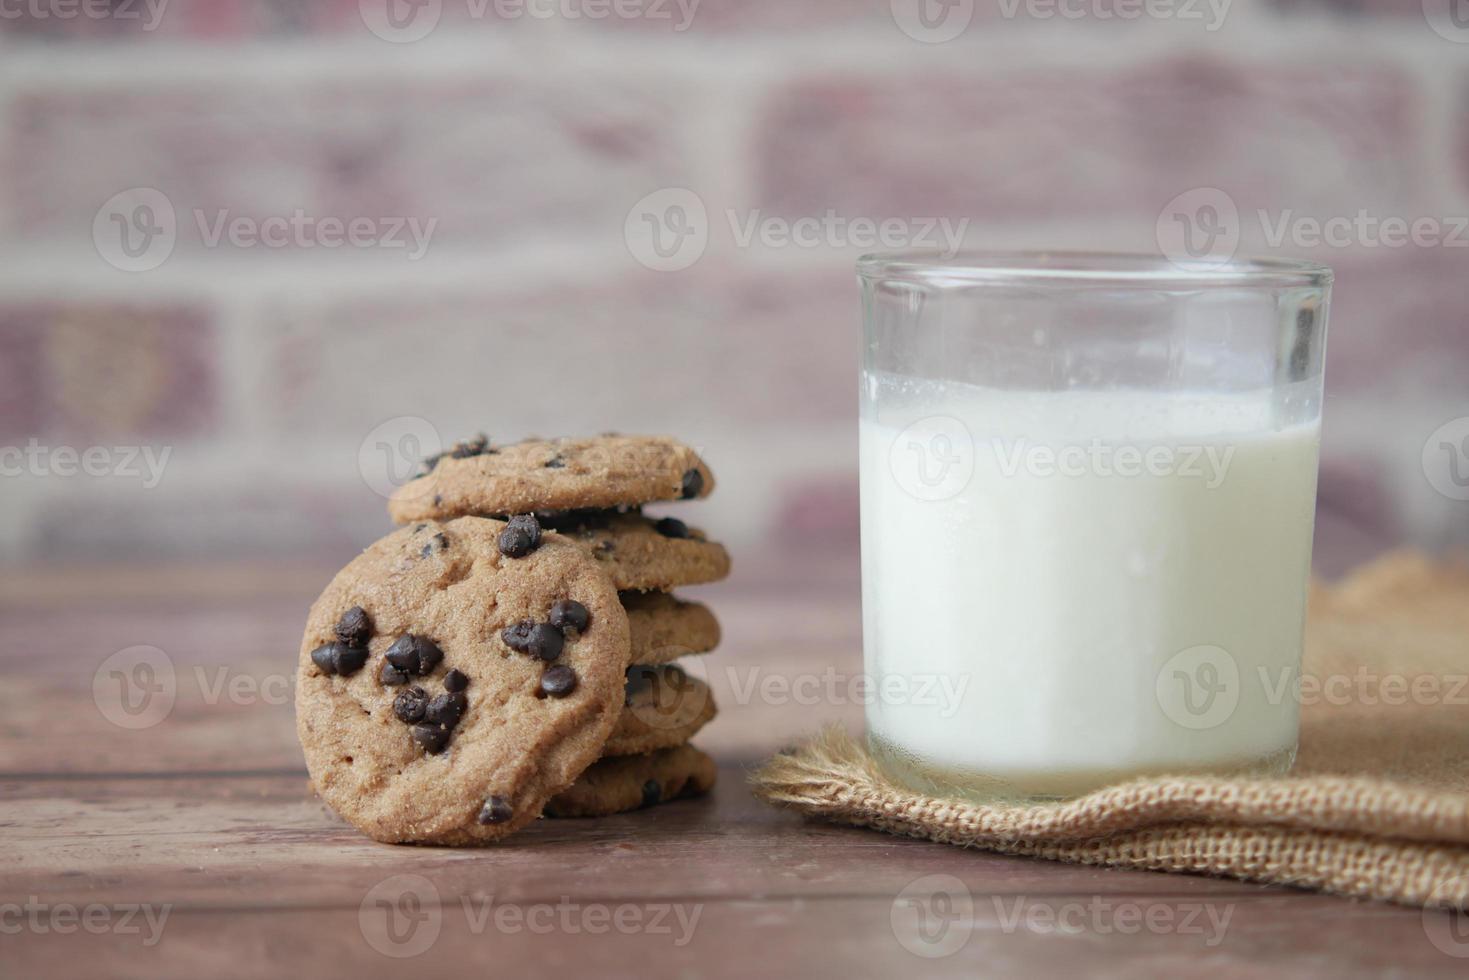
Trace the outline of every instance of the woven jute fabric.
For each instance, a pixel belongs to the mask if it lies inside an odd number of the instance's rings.
[[[1076,799],[1051,803],[984,804],[919,795],[888,780],[868,755],[864,743],[833,727],[762,765],[751,777],[757,796],[813,817],[957,845],[1085,864],[1227,876],[1404,903],[1469,909],[1469,570],[1398,552],[1364,567],[1332,587],[1314,583],[1299,697],[1303,709],[1300,751],[1290,774],[1267,778],[1150,777],[1117,784]]]

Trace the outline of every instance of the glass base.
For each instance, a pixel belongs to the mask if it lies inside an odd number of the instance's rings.
[[[1222,761],[1202,765],[1117,768],[1113,770],[1056,770],[1006,777],[930,764],[870,733],[866,737],[870,755],[887,776],[907,788],[931,796],[954,798],[981,803],[1022,803],[1053,802],[1076,798],[1096,790],[1137,778],[1167,776],[1259,777],[1282,776],[1292,767],[1297,751],[1296,743],[1265,756]]]

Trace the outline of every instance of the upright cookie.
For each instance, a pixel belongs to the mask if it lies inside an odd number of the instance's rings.
[[[604,512],[567,515],[541,515],[540,519],[590,550],[621,591],[669,591],[675,587],[701,584],[723,580],[730,572],[730,558],[724,546],[707,540],[704,532],[672,517],[653,519],[638,513]]]
[[[631,639],[630,663],[637,665],[654,665],[667,663],[686,655],[706,653],[718,646],[721,636],[719,623],[709,608],[702,603],[685,601],[664,592],[630,592],[622,593],[621,600],[627,612]]]
[[[570,789],[558,795],[546,806],[545,813],[551,817],[586,817],[605,816],[707,792],[715,785],[717,771],[713,759],[688,744],[648,754],[604,758],[587,770]]]
[[[296,702],[298,731],[313,783],[328,805],[376,841],[475,844],[496,841],[538,817],[547,799],[569,786],[599,755],[622,710],[629,641],[626,614],[608,577],[585,549],[552,532],[530,534],[527,529],[480,517],[406,527],[376,542],[338,574],[311,609],[300,654]]]
[[[424,462],[425,473],[396,490],[389,502],[389,514],[397,523],[480,514],[517,514],[537,511],[632,506],[648,502],[706,497],[714,488],[714,476],[694,450],[668,437],[606,435],[587,439],[528,440],[499,447],[478,436]]]
[[[717,711],[709,686],[702,680],[692,677],[675,664],[659,666],[632,665],[626,674],[624,709],[603,750],[603,756],[633,755],[676,746],[687,742],[714,717]]]

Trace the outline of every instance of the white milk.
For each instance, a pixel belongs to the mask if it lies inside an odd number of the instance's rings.
[[[909,776],[958,783],[980,793],[1070,795],[1143,772],[1279,769],[1289,764],[1297,741],[1298,710],[1292,687],[1299,669],[1314,512],[1320,422],[1284,424],[1288,395],[1182,395],[1152,392],[1008,392],[868,375],[880,417],[861,421],[863,610],[867,669],[877,683],[867,711],[869,737],[888,762]]]

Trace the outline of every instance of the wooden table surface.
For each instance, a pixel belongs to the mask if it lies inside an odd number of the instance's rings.
[[[1444,914],[1225,880],[1089,868],[1004,857],[810,822],[754,801],[744,784],[747,767],[829,718],[860,726],[862,709],[847,683],[860,670],[858,584],[851,556],[805,557],[797,562],[747,560],[731,582],[694,592],[715,607],[726,628],[723,648],[692,667],[711,682],[722,713],[696,741],[720,760],[720,783],[711,796],[602,820],[541,821],[501,845],[481,850],[393,847],[364,840],[312,797],[294,734],[291,703],[295,652],[306,609],[331,567],[203,567],[10,570],[0,576],[0,976],[250,976],[528,974],[531,968],[625,976],[1159,975],[1207,970],[1223,975],[1465,975],[1469,961],[1443,952],[1442,930],[1464,925]],[[153,699],[119,701],[118,667]]]

